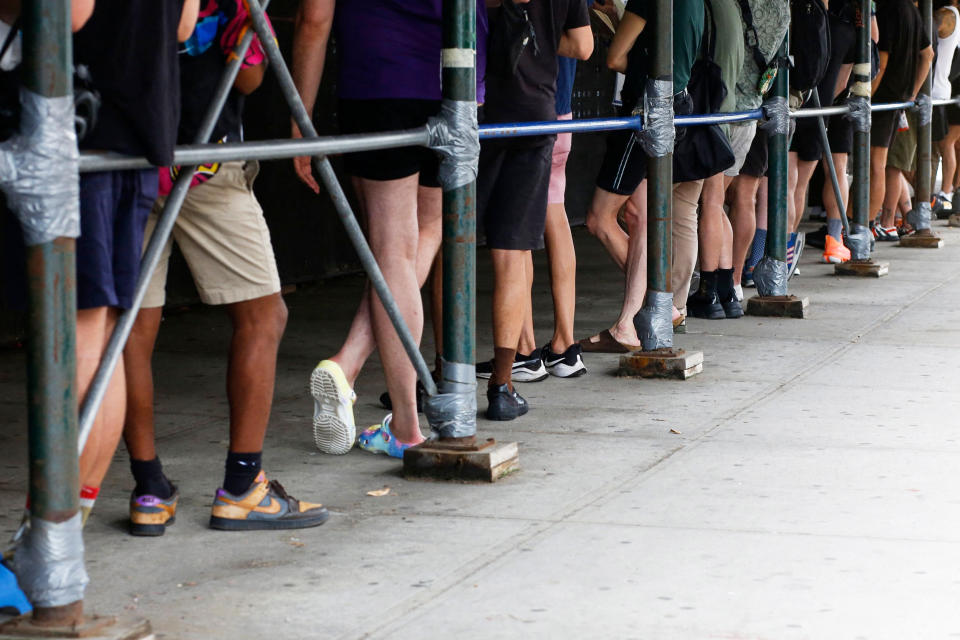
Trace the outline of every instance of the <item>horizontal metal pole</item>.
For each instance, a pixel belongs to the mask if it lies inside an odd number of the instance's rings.
[[[803,109],[791,112],[790,115],[793,118],[797,118],[820,117],[845,114],[849,112],[849,106],[832,106],[830,107],[820,107]]]
[[[932,100],[933,106],[959,105],[960,105],[960,96],[948,99],[936,99]]]
[[[871,104],[871,111],[876,112],[891,111],[910,108],[914,106],[914,102],[910,101],[903,102],[878,104]]]

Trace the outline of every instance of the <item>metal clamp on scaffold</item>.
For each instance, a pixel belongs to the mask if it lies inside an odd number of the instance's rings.
[[[851,258],[854,260],[867,260],[870,258],[872,234],[868,228],[854,223],[850,228],[846,243],[851,252]]]
[[[844,116],[852,122],[854,130],[861,133],[869,133],[872,125],[872,121],[870,101],[869,97],[859,96],[854,95],[848,98],[847,103],[849,107],[849,112]]]
[[[786,263],[769,256],[765,256],[757,263],[753,273],[753,278],[759,295],[763,297],[786,296],[787,292],[788,269]]]
[[[20,99],[22,109],[19,133],[0,145],[0,187],[6,193],[9,205],[21,223],[26,245],[31,246],[47,243],[59,237],[77,238],[80,232],[79,207],[78,153],[75,126],[73,96],[46,97],[21,88]]]
[[[790,129],[790,113],[787,99],[782,96],[775,96],[765,100],[762,107],[765,118],[758,126],[770,135],[789,135]]]
[[[929,125],[932,121],[932,111],[933,107],[931,95],[921,94],[916,97],[914,109],[917,112],[918,126],[924,126]]]
[[[448,191],[465,186],[476,180],[478,169],[480,147],[476,103],[467,101],[443,100],[439,116],[430,117],[427,124],[429,136],[429,147],[439,153],[442,157],[438,172],[438,178],[444,191]]]
[[[647,292],[644,304],[634,319],[635,328],[644,350],[649,351],[665,348],[672,348],[674,335],[672,323],[673,293],[651,290]]]
[[[84,548],[82,538],[82,516],[78,513],[66,521],[56,523],[33,517],[26,533],[14,554],[12,566],[21,588],[34,607],[59,607],[83,600],[85,589],[89,581],[83,562]]]
[[[643,128],[637,135],[639,141],[646,154],[650,157],[662,157],[673,152],[675,134],[673,104],[673,84],[671,80],[648,79],[643,98]]]
[[[457,438],[473,436],[476,432],[477,401],[476,396],[476,369],[474,365],[441,360],[442,379],[439,385],[439,393],[426,399],[423,407],[431,429],[442,438]]]

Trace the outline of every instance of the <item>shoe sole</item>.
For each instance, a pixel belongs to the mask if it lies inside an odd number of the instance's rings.
[[[548,374],[561,378],[573,378],[582,376],[587,373],[587,369],[582,361],[578,360],[577,365],[568,365],[562,361],[552,366],[547,366]]]
[[[355,425],[350,425],[339,417],[337,409],[341,406],[339,389],[333,376],[324,369],[316,369],[311,373],[310,386],[310,392],[314,399],[313,435],[315,444],[320,451],[328,454],[341,455],[348,453],[352,448],[356,438],[356,432]]]
[[[172,517],[163,524],[138,524],[131,522],[129,528],[129,533],[134,536],[145,537],[155,537],[162,536],[165,532],[166,527],[173,525],[175,522],[175,517]]]
[[[329,519],[329,512],[325,510],[320,514],[307,518],[295,518],[271,520],[252,520],[248,519],[240,520],[211,516],[209,524],[210,529],[228,531],[277,530],[283,530],[309,528],[322,525]]]
[[[535,373],[525,369],[521,370],[514,369],[511,375],[512,382],[516,382],[529,383],[542,381],[549,377],[549,373],[545,369],[540,372]],[[478,372],[475,376],[479,379],[489,379],[492,377],[492,373],[482,372]]]
[[[823,261],[826,264],[840,264],[844,262],[843,259],[831,256],[824,256]]]

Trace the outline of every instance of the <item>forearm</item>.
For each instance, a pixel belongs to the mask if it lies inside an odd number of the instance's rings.
[[[293,61],[291,73],[295,84],[308,114],[312,114],[315,104],[324,69],[330,29],[330,24],[320,24],[304,21],[302,16],[298,13],[293,45]]]
[[[921,55],[920,61],[918,62],[916,75],[912,95],[914,100],[920,91],[924,82],[928,77],[932,61],[932,50],[930,50],[930,55],[926,55],[926,49]]]

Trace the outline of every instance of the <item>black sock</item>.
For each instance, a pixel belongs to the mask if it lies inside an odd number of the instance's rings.
[[[162,464],[157,456],[152,460],[136,460],[131,458],[130,465],[136,484],[134,491],[135,496],[152,495],[165,500],[171,497],[174,490],[172,485],[163,473]]]
[[[709,295],[711,293],[716,291],[717,285],[718,271],[701,271],[700,276],[700,280],[699,291],[703,294]]]
[[[240,453],[228,452],[225,467],[225,473],[223,485],[223,489],[234,495],[240,495],[246,492],[253,483],[261,469],[262,452],[250,453]]]
[[[717,274],[716,290],[721,303],[725,303],[731,301],[735,296],[733,276],[734,271],[732,267],[729,269],[718,269]]]

